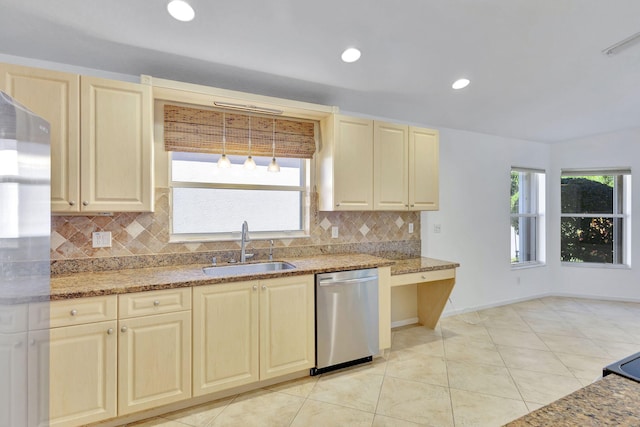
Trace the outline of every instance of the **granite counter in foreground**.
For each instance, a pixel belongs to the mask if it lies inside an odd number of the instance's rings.
[[[617,375],[611,374],[550,404],[505,425],[509,427],[542,427],[552,426],[556,427],[619,426],[640,426],[640,383],[625,378]]]

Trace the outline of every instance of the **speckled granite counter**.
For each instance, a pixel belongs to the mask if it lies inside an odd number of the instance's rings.
[[[622,377],[614,374],[610,374],[602,379],[516,420],[505,425],[509,427],[540,426],[568,427],[573,426],[640,426],[640,383]]]
[[[458,263],[430,258],[424,257],[418,257],[420,258],[415,258],[396,260],[394,265],[391,268],[391,276],[395,275],[430,271],[443,270],[456,268],[461,265]]]
[[[296,269],[266,273],[238,275],[221,278],[211,277],[204,274],[201,268],[206,265],[194,264],[179,266],[132,269],[113,271],[78,273],[63,275],[54,275],[51,279],[51,300],[64,299],[165,289],[269,278],[321,273],[325,272],[377,267],[394,265],[395,261],[364,254],[346,254],[342,255],[327,255],[303,258],[286,258],[278,259],[294,264]]]

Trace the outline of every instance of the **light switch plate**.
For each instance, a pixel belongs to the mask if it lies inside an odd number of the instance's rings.
[[[339,233],[338,228],[337,226],[333,226],[331,229],[331,237],[334,238],[338,238]]]
[[[111,237],[112,237],[110,230],[105,232],[92,232],[92,247],[95,248],[112,247]]]
[[[434,225],[433,229],[434,233],[441,233],[441,224],[434,224]]]

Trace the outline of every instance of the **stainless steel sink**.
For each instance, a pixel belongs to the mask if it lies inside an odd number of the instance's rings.
[[[229,264],[218,266],[203,267],[203,271],[206,275],[214,277],[220,277],[249,274],[266,273],[285,270],[295,269],[296,267],[292,264],[280,261],[274,261],[272,262],[263,262],[244,264]]]

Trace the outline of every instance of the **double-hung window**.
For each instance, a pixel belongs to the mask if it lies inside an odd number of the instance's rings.
[[[629,169],[615,169],[613,170],[562,170],[561,178],[561,261],[565,263],[586,263],[612,265],[627,265],[630,240],[630,221],[631,175]]]
[[[518,266],[532,265],[544,262],[544,252],[542,243],[544,234],[544,202],[545,176],[544,171],[521,168],[511,168],[511,211],[510,216],[511,266]]]

